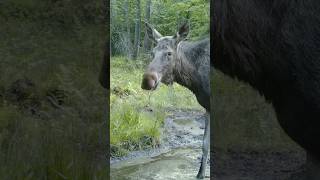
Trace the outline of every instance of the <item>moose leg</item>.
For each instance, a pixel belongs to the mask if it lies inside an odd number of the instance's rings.
[[[306,169],[306,179],[309,180],[319,180],[320,178],[320,163],[319,159],[315,158],[311,153],[307,152],[307,156]]]
[[[203,153],[202,157],[201,164],[199,171],[197,175],[197,178],[202,179],[205,177],[205,171],[207,162],[209,146],[210,142],[210,115],[208,112],[206,115],[205,126],[205,130],[203,140],[203,144],[202,149]]]

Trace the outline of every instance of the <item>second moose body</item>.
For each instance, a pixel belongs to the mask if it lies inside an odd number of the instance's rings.
[[[152,52],[152,60],[143,76],[142,86],[141,87],[146,90],[155,90],[161,82],[167,85],[173,84],[174,81],[192,91],[195,95],[200,105],[206,109],[207,117],[206,115],[205,129],[202,148],[203,152],[200,168],[196,178],[205,178],[205,170],[208,157],[210,138],[210,95],[210,83],[209,79],[210,67],[210,42],[209,38],[194,42],[185,41],[189,31],[189,27],[186,23],[180,28],[176,35],[172,36],[163,36],[155,29],[147,23],[146,24],[148,35],[156,44],[156,46]]]

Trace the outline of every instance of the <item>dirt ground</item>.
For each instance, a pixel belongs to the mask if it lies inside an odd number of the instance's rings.
[[[305,169],[304,163],[305,165],[306,156],[304,152],[300,151],[295,151],[279,152],[275,151],[271,152],[262,152],[252,151],[240,152],[230,150],[230,151],[224,153],[219,151],[215,152],[214,158],[214,166],[212,170],[212,179],[221,180],[301,180],[303,176],[302,176]]]
[[[168,115],[164,126],[162,143],[161,147],[151,150],[132,152],[128,156],[111,160],[111,180],[132,179],[148,179],[163,180],[168,179],[183,180],[194,179],[199,167],[202,153],[201,150],[204,127],[204,112],[198,111],[190,111],[172,110]],[[306,157],[305,153],[299,150],[285,151],[249,151],[229,150],[225,152],[216,148],[212,157],[213,166],[210,171],[209,160],[206,175],[215,180],[302,180],[302,175],[305,169],[304,165]]]
[[[195,110],[186,111],[178,110],[170,110],[168,115],[165,120],[165,124],[163,128],[162,140],[161,146],[158,148],[150,150],[131,152],[128,156],[115,159],[116,158],[111,159],[111,180],[130,180],[132,179],[137,180],[191,180],[196,180],[196,175],[199,170],[202,152],[201,148],[202,146],[202,141],[204,130],[204,112]],[[210,171],[209,159],[207,163],[206,173],[207,179],[209,179]]]

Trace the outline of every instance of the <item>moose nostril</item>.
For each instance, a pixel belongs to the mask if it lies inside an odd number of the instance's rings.
[[[157,77],[155,73],[153,73],[152,72],[151,77],[155,82],[157,79]]]

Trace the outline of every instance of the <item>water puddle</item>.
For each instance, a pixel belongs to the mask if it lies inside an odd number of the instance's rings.
[[[125,161],[120,162],[112,165],[111,172],[111,179],[114,180],[172,180],[190,180],[194,180],[198,170],[200,164],[198,158],[201,153],[201,149],[187,148],[178,148],[166,153],[160,155],[155,157],[148,157],[131,160]],[[210,174],[210,168],[208,165],[206,172],[206,174]]]

